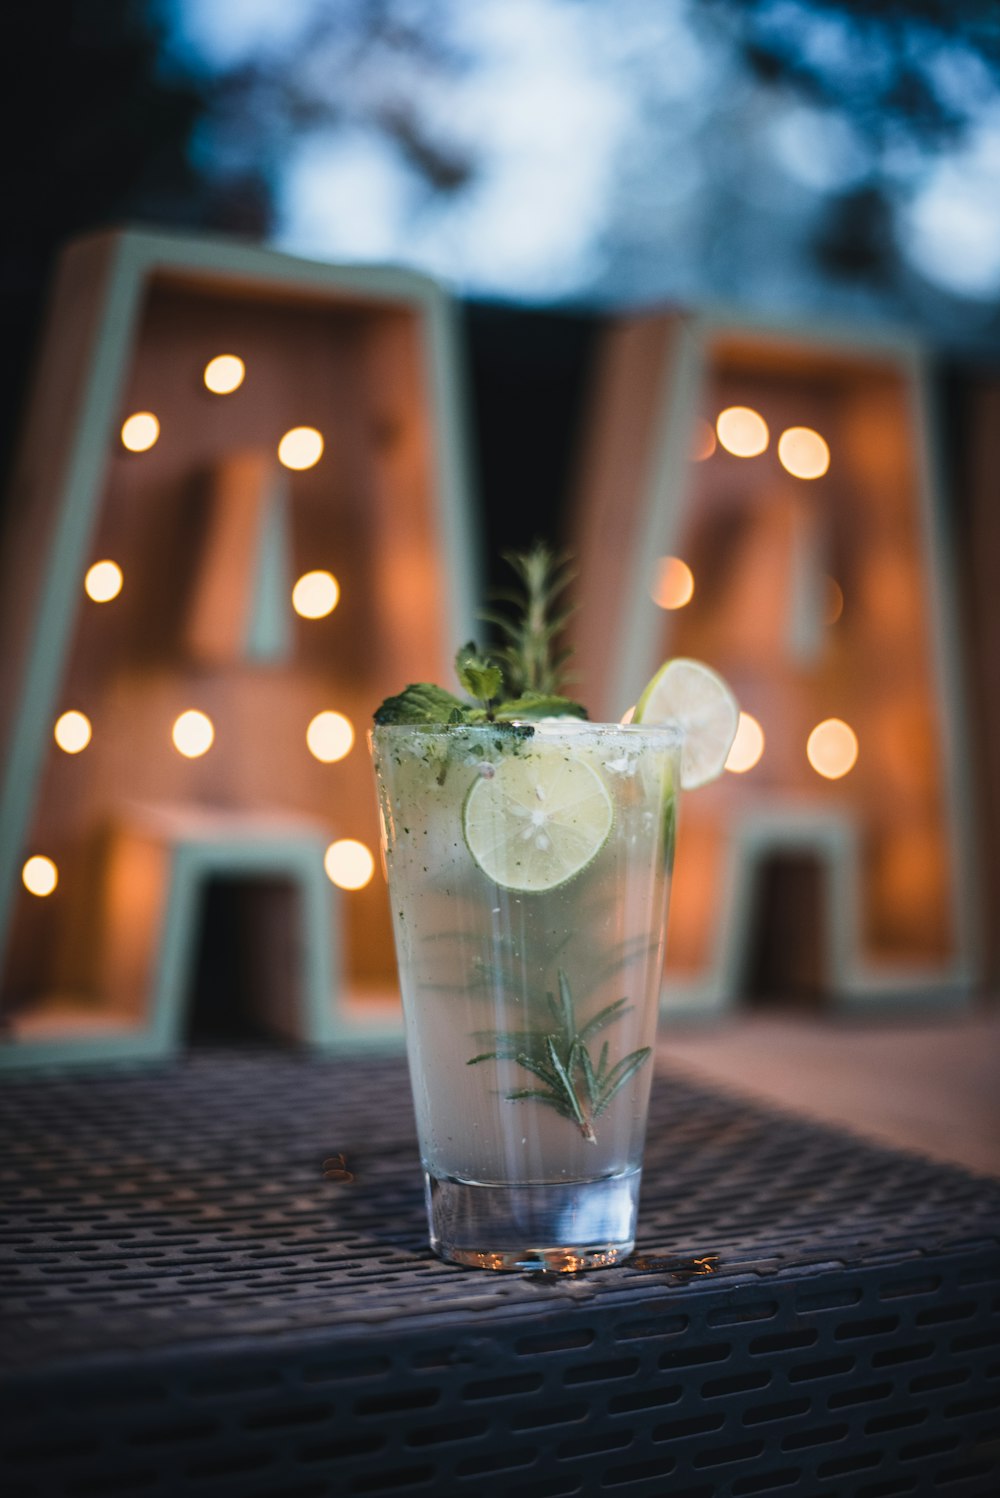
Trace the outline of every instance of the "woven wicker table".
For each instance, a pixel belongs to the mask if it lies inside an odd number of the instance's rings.
[[[3,1404],[0,1468],[4,1495],[200,1494],[208,1498],[318,1498],[330,1494],[517,1494],[519,1498],[598,1493],[700,1498],[776,1493],[817,1495],[998,1494],[1000,1481],[1000,1184],[882,1148],[659,1074],[654,1090],[638,1250],[627,1266],[578,1276],[540,1278],[455,1269],[430,1257],[404,1063],[399,1059],[319,1061],[267,1052],[199,1052],[172,1069],[8,1081],[1,1099]]]

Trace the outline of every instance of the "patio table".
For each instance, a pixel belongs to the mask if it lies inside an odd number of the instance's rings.
[[[1000,1491],[1000,1184],[704,1087],[661,1067],[654,1085],[637,1251],[624,1266],[572,1276],[501,1274],[450,1267],[430,1255],[405,1062],[399,1056],[319,1059],[269,1049],[194,1050],[175,1065],[8,1079],[0,1099],[0,1294],[2,1298],[0,1470],[5,1495],[203,1495],[207,1498],[320,1498],[324,1495],[514,1494],[524,1498],[596,1493],[702,1498],[779,1493],[887,1498],[896,1494],[994,1495]]]

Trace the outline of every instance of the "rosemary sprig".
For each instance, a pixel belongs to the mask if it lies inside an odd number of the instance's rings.
[[[503,669],[506,692],[514,699],[524,694],[554,695],[562,691],[565,664],[571,652],[557,644],[572,611],[558,602],[574,576],[564,556],[553,552],[539,540],[526,553],[504,553],[504,560],[512,567],[520,587],[494,592],[494,600],[511,606],[513,613],[488,610],[480,616],[500,631],[502,642],[492,653]]]
[[[609,1044],[604,1040],[595,1066],[588,1042],[631,1009],[627,996],[612,1002],[577,1030],[571,988],[565,972],[558,969],[558,997],[550,992],[545,995],[554,1026],[551,1031],[520,1030],[492,1032],[488,1039],[494,1048],[472,1057],[466,1064],[475,1065],[490,1060],[514,1061],[543,1084],[543,1088],[522,1088],[506,1094],[507,1101],[533,1100],[549,1106],[576,1124],[585,1140],[596,1144],[594,1122],[606,1109],[616,1094],[650,1057],[651,1049],[647,1046],[631,1052],[609,1068]]]
[[[413,683],[383,701],[373,714],[376,725],[498,726],[523,734],[531,734],[531,720],[551,716],[587,717],[586,708],[560,694],[559,687],[564,665],[571,651],[555,646],[571,611],[557,608],[556,600],[570,582],[572,575],[564,560],[539,541],[528,553],[508,553],[504,555],[521,584],[521,590],[496,593],[495,598],[512,606],[514,614],[487,612],[481,616],[500,630],[505,642],[489,654],[481,652],[473,640],[460,647],[455,658],[455,673],[471,704],[433,683]],[[443,783],[446,765],[438,780]]]

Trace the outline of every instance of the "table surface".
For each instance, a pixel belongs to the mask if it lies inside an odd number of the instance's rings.
[[[941,1161],[1000,1177],[1000,1006],[954,1014],[881,1016],[806,1015],[787,1011],[742,1012],[714,1024],[665,1026],[660,1043],[660,1057],[704,1084],[725,1086],[770,1105],[793,1109],[827,1123],[847,1127],[890,1146],[917,1151]]]
[[[824,1267],[887,1263],[962,1245],[1000,1241],[1000,1183],[876,1145],[702,1086],[661,1065],[654,1086],[637,1252],[625,1266],[580,1275],[537,1278],[458,1269],[435,1261],[427,1246],[422,1187],[403,1059],[313,1060],[275,1051],[196,1053],[173,1067],[8,1081],[0,1098],[0,1305],[9,1333],[0,1342],[0,1360],[17,1369],[199,1340],[322,1327],[330,1337],[450,1318],[505,1318],[575,1298],[628,1299],[660,1286],[688,1294],[709,1269],[714,1285],[814,1274]]]

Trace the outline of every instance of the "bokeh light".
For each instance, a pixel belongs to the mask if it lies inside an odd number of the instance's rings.
[[[231,354],[222,354],[211,359],[205,368],[203,376],[205,387],[214,394],[230,394],[241,386],[245,377],[245,365],[243,359]]]
[[[712,456],[716,450],[717,442],[715,432],[711,424],[703,418],[699,418],[696,424],[693,443],[692,458],[694,462],[703,462]]]
[[[295,612],[303,618],[314,619],[325,617],[333,611],[339,601],[340,589],[338,581],[330,572],[322,570],[314,570],[300,576],[292,589],[292,604]]]
[[[76,754],[87,748],[92,736],[92,726],[88,716],[77,710],[68,710],[59,716],[54,726],[54,738],[58,747],[68,754]]]
[[[733,406],[722,411],[717,418],[716,427],[719,442],[727,451],[736,456],[747,458],[757,456],[766,450],[769,440],[769,431],[764,419],[754,409],[741,406]]]
[[[324,868],[330,881],[344,890],[357,890],[366,886],[374,874],[375,862],[372,853],[363,843],[353,839],[341,839],[329,844],[324,857]]]
[[[827,443],[819,433],[808,427],[791,427],[782,433],[778,443],[778,456],[783,467],[794,476],[808,481],[824,476],[830,465],[830,451]]]
[[[807,756],[810,764],[817,773],[828,779],[840,779],[852,769],[858,757],[859,747],[857,736],[851,727],[841,719],[831,718],[818,723],[810,733],[807,743]]]
[[[666,556],[659,559],[651,596],[657,605],[666,610],[676,610],[688,604],[693,596],[695,588],[694,578],[690,568],[683,560],[675,556]]]
[[[737,732],[725,763],[725,770],[739,774],[746,773],[758,763],[764,751],[765,743],[764,733],[758,720],[751,714],[740,711]]]
[[[199,710],[191,709],[180,714],[174,722],[172,730],[172,739],[175,747],[185,758],[198,758],[205,754],[213,745],[215,734],[214,725],[209,717]]]
[[[140,453],[150,450],[155,444],[160,434],[160,424],[153,412],[143,411],[131,414],[124,422],[121,429],[121,442],[129,452]]]
[[[352,724],[342,713],[327,710],[319,713],[309,723],[306,735],[307,746],[315,758],[325,763],[333,763],[345,757],[353,746],[355,736]]]
[[[121,591],[123,584],[123,573],[118,564],[106,559],[95,563],[88,569],[84,581],[84,587],[88,596],[95,602],[104,602],[113,600]]]
[[[279,442],[278,449],[279,461],[287,468],[298,471],[309,469],[319,461],[324,449],[324,440],[320,432],[311,427],[304,426],[293,428],[286,432]]]
[[[33,855],[27,859],[22,868],[22,882],[29,892],[39,897],[44,897],[52,894],[58,883],[58,869],[53,860],[43,855]]]

